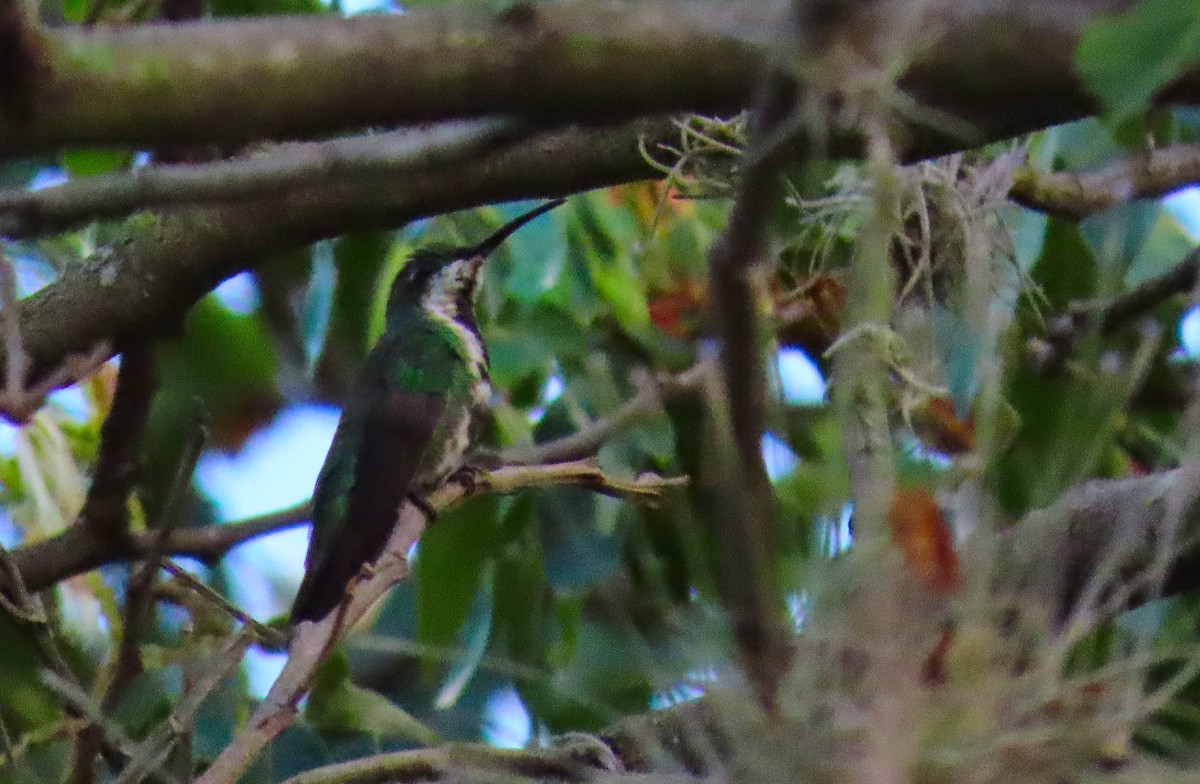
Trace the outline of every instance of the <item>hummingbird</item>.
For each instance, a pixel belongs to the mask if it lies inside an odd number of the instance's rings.
[[[461,468],[461,460],[474,439],[476,425],[491,396],[487,355],[473,312],[483,261],[518,228],[564,202],[557,198],[511,220],[480,243],[467,247],[433,246],[417,250],[393,280],[386,306],[384,331],[363,362],[347,399],[332,443],[313,490],[313,527],[305,564],[305,574],[291,610],[291,623],[320,620],[340,605],[354,576],[381,555],[406,500],[414,503],[432,518],[425,496]]]

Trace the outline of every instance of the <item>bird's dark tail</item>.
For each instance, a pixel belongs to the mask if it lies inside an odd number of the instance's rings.
[[[339,581],[335,584],[327,580],[323,574],[319,580],[313,572],[306,572],[295,598],[289,617],[289,625],[294,626],[303,621],[319,621],[331,612],[346,595],[347,585]]]
[[[348,537],[346,541],[341,542],[333,555],[307,569],[297,593],[290,614],[290,625],[295,625],[302,621],[319,621],[337,608],[347,596],[352,583],[366,564],[373,563],[382,553],[388,538],[361,535]]]

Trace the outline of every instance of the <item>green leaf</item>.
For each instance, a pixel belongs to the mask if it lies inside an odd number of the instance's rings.
[[[89,149],[85,150],[70,150],[62,153],[60,158],[64,169],[72,178],[92,176],[111,172],[129,165],[132,157],[128,151],[117,149]]]
[[[142,478],[148,514],[152,520],[173,477],[182,446],[195,432],[197,413],[203,411],[208,420],[209,446],[231,451],[239,449],[247,437],[274,415],[283,400],[275,384],[278,366],[273,344],[259,315],[239,315],[227,309],[211,294],[196,304],[189,315],[184,336],[162,346],[159,352],[160,374],[163,382],[153,404],[146,433]]]
[[[551,663],[558,667],[563,667],[575,657],[578,648],[579,632],[584,620],[585,601],[583,595],[566,595],[556,596],[555,615],[558,634],[558,640],[551,650],[549,656]]]
[[[1147,239],[1162,208],[1158,200],[1139,200],[1118,205],[1099,214],[1087,217],[1079,225],[1081,236],[1093,255],[1108,274],[1104,282],[1110,284],[1119,282]]]
[[[176,696],[173,692],[178,688],[181,672],[177,664],[145,672],[128,684],[116,710],[111,717],[132,737],[143,737],[169,716],[172,708],[172,698]]]
[[[1041,255],[1031,271],[1033,279],[1041,288],[1054,312],[1065,311],[1073,300],[1082,300],[1094,295],[1096,289],[1097,265],[1076,224],[1056,218],[1049,221]]]
[[[602,447],[597,456],[598,463],[607,471],[611,470],[616,476],[634,476],[645,470],[652,470],[671,463],[676,445],[672,425],[662,410],[643,416],[636,426],[629,427],[610,438]]]
[[[1125,285],[1135,286],[1151,278],[1162,274],[1175,267],[1195,246],[1195,242],[1169,211],[1161,210],[1138,254],[1130,265],[1126,275]]]
[[[591,283],[596,293],[627,332],[636,335],[645,330],[650,323],[645,284],[634,265],[628,251],[640,241],[634,222],[626,213],[605,211],[603,222],[592,201],[581,201],[569,228],[569,236],[573,249],[582,254]]]
[[[497,564],[495,591],[494,626],[496,638],[500,641],[509,657],[518,663],[541,667],[546,665],[549,648],[546,631],[546,617],[547,610],[545,573],[541,545],[538,538],[535,513],[537,505],[527,493],[518,499],[505,519],[504,528],[515,533],[517,537],[505,546]]]
[[[490,372],[493,384],[504,389],[511,388],[530,374],[541,374],[548,371],[554,356],[535,341],[531,341],[528,335],[520,331],[507,329],[501,330],[489,330],[486,340],[490,362]]]
[[[387,266],[393,238],[390,232],[364,232],[340,238],[332,243],[332,254],[336,269],[336,281],[332,295],[322,348],[314,370],[315,382],[320,390],[331,396],[344,396],[371,343],[379,334],[373,331],[373,310],[379,289],[384,289],[384,298],[390,285],[382,285],[382,270]],[[382,328],[382,318],[377,326]]]
[[[343,647],[338,646],[317,670],[305,712],[306,721],[321,731],[336,734],[363,733],[379,738],[394,738],[412,740],[426,746],[440,744],[441,738],[430,728],[377,692],[358,686],[351,681],[349,659]]]
[[[482,661],[491,638],[493,619],[494,581],[494,562],[489,561],[484,567],[479,589],[476,594],[465,626],[461,650],[437,694],[433,704],[440,710],[452,708],[463,694]]]
[[[466,620],[483,579],[487,562],[495,556],[497,504],[496,497],[487,496],[472,499],[442,514],[436,525],[430,527],[422,537],[415,571],[417,579],[417,638],[420,643],[442,647],[453,645]]]
[[[1122,14],[1097,19],[1086,26],[1076,53],[1076,67],[1090,90],[1099,96],[1110,113],[1121,116],[1137,113],[1148,107],[1157,91],[1200,62],[1200,5],[1193,0],[1144,0]]]
[[[541,303],[530,308],[515,309],[500,322],[485,327],[484,333],[490,356],[490,367],[493,383],[504,389],[512,389],[530,375],[543,375],[550,370],[555,361],[567,361],[586,356],[589,352],[589,338],[585,325],[576,320],[567,309],[548,303]]]

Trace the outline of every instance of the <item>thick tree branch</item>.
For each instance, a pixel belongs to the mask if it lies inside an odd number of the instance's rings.
[[[45,64],[19,93],[28,108],[11,117],[0,112],[0,157],[75,144],[153,145],[171,142],[244,142],[256,139],[306,136],[346,129],[503,112],[562,118],[591,118],[660,111],[718,112],[744,106],[787,4],[662,0],[634,4],[580,0],[561,4],[521,4],[493,14],[477,6],[453,9],[417,8],[404,15],[340,19],[316,17],[41,31],[31,47]],[[1007,0],[989,3],[942,2],[926,3],[923,28],[932,41],[913,58],[900,86],[928,107],[964,120],[981,133],[975,144],[1090,114],[1099,107],[1075,73],[1073,57],[1082,29],[1094,17],[1128,8],[1130,0]],[[871,3],[845,22],[851,35],[875,36],[888,29],[891,3]],[[1200,81],[1193,73],[1161,93],[1163,101],[1197,97]],[[827,39],[847,31],[833,29],[822,32]]]
[[[606,120],[650,110],[706,111],[743,105],[762,49],[778,31],[781,12],[772,6],[666,1],[629,8],[592,2],[531,8],[494,17],[476,11],[419,9],[404,16],[340,20],[316,18],[43,32],[38,36],[22,24],[9,24],[26,42],[7,51],[25,53],[5,85],[40,111],[5,121],[0,111],[0,156],[8,134],[54,145],[66,143],[201,141],[230,142],[485,113],[538,114],[544,119],[602,116]],[[914,57],[899,86],[924,101],[930,116],[953,114],[986,141],[1084,115],[1098,108],[1077,82],[1068,55],[1090,16],[1122,8],[1123,0],[1091,0],[1065,5],[1050,0],[1010,0],[987,7],[927,4],[927,31],[934,40]],[[342,140],[290,151],[287,157],[99,176],[35,194],[0,194],[0,234],[22,235],[65,227],[83,218],[121,215],[135,206],[209,200],[291,183],[306,173],[329,176],[373,155],[362,140]],[[1087,175],[1018,173],[1014,197],[1049,210],[1078,216],[1126,197],[1159,193],[1195,177],[1197,155],[1193,145],[1146,153],[1110,169]],[[846,34],[885,36],[887,4],[827,20],[825,40]],[[950,132],[912,124],[908,121],[908,156],[961,147],[967,140]],[[1200,74],[1192,74],[1163,93],[1163,101],[1200,97]],[[854,153],[861,141],[853,130],[832,133],[833,150]],[[1044,42],[1037,72],[1023,68],[1026,41]],[[976,70],[1003,67],[1006,79],[981,78]],[[72,118],[58,138],[51,129],[58,114]],[[363,77],[364,53],[371,53],[371,77]],[[654,51],[652,65],[629,56]],[[955,43],[972,40],[968,58]],[[537,79],[528,78],[529,63],[538,63]]]
[[[43,66],[41,50],[37,44],[37,37],[31,25],[27,8],[20,0],[0,0],[0,73],[5,75],[0,82],[0,128],[7,121],[24,119],[30,111],[32,99],[32,90]]]
[[[1131,200],[1158,197],[1200,181],[1200,144],[1182,144],[1164,148],[1140,151],[1099,170],[1083,173],[1061,172],[1040,172],[1027,165],[1014,172],[1010,198],[1026,207],[1050,214],[1075,219],[1080,219]]]
[[[121,217],[142,209],[185,204],[197,204],[273,196],[290,188],[318,186],[340,179],[392,177],[398,179],[416,170],[464,160],[522,132],[522,124],[509,120],[493,119],[445,124],[418,131],[411,130],[346,137],[317,142],[283,144],[244,158],[207,163],[160,165],[80,179],[36,191],[20,190],[0,191],[0,235],[16,238],[62,231],[90,220]]]
[[[737,109],[759,62],[759,43],[768,39],[779,10],[771,4],[661,2],[633,4],[591,0],[559,4],[522,3],[494,13],[481,6],[413,9],[401,16],[372,15],[346,19],[315,16],[41,31],[39,42],[48,68],[27,90],[28,112],[9,120],[0,114],[0,158],[76,144],[155,145],[176,142],[227,142],[306,137],[341,130],[498,113],[564,118],[611,118],[649,112],[702,109],[717,111]]]
[[[66,357],[88,352],[102,339],[116,345],[175,329],[187,308],[221,281],[256,262],[324,238],[359,230],[396,228],[416,218],[511,199],[556,196],[596,187],[656,176],[637,151],[638,136],[646,136],[651,145],[670,130],[666,120],[606,128],[575,128],[541,134],[494,152],[396,179],[384,176],[294,190],[274,198],[217,207],[170,210],[131,220],[126,240],[68,268],[59,280],[23,301],[20,316],[28,379],[33,383],[54,372]]]
[[[356,106],[412,106],[408,120],[447,115],[446,101],[467,101],[458,108],[472,113],[530,108],[524,96],[538,93],[545,81],[558,79],[554,60],[510,53],[509,67],[471,71],[471,60],[451,56],[463,79],[436,81],[406,52],[400,64],[407,88],[385,89],[377,83],[386,69],[358,70],[374,61],[357,48],[355,36],[377,24],[414,24],[421,30],[457,28],[436,13],[415,12],[398,19],[261,21],[45,34],[60,58],[74,51],[82,76],[61,64],[39,92],[37,120],[0,127],[0,145],[62,144],[70,133],[97,134],[87,142],[142,139],[147,127],[175,137],[246,139],[285,126],[295,135],[308,124],[325,129],[404,118],[346,116],[330,109],[329,102],[352,99]],[[625,129],[580,129],[551,133],[505,151],[396,182],[341,183],[229,208],[178,210],[135,222],[126,241],[102,252],[29,300],[21,315],[33,378],[44,378],[66,358],[84,352],[104,338],[164,329],[205,291],[257,259],[319,239],[359,229],[392,228],[414,218],[502,199],[552,196],[596,186],[661,175],[645,165],[632,142],[638,132]],[[899,84],[920,102],[963,119],[979,132],[972,140],[909,125],[900,156],[912,159],[1001,138],[1087,115],[1099,107],[1076,76],[1072,56],[1082,28],[1094,15],[1124,8],[1125,0],[1010,0],[993,4],[932,3],[929,30],[943,34],[914,56]],[[657,57],[669,63],[673,47],[710,54],[670,35],[700,12],[719,26],[724,14],[747,14],[760,21],[739,30],[760,31],[764,9],[752,4],[685,6],[648,3],[618,9],[633,20],[616,25],[645,25]],[[740,44],[714,75],[689,60],[679,84],[669,66],[657,63],[639,68],[658,75],[664,95],[685,96],[693,75],[702,74],[701,96],[688,98],[686,109],[708,109],[716,92],[742,102],[756,59]],[[288,91],[263,88],[272,71],[260,61],[247,80],[231,79],[200,55],[233,60],[245,49],[303,63],[303,88],[289,107],[272,114],[264,95],[286,95]],[[135,68],[137,52],[155,54],[166,75],[160,85],[168,98],[126,100],[101,88],[159,71]],[[1200,74],[1191,74],[1162,93],[1161,100],[1176,101],[1200,95]],[[590,79],[623,103],[628,90],[616,65],[603,79]],[[605,48],[606,34],[591,30],[595,62],[620,61],[621,47]],[[423,85],[440,107],[422,114],[404,96]],[[370,86],[363,88],[309,75],[320,64]],[[314,30],[329,39],[311,55],[289,46]],[[574,83],[553,98],[567,106],[580,95],[584,104],[597,97]],[[583,4],[567,3],[532,15],[537,30],[541,13],[588,15]],[[857,153],[861,139],[855,134],[832,139],[834,152]],[[169,76],[176,65],[187,74],[209,73],[203,90],[180,74],[179,90]],[[514,63],[536,63],[537,74],[513,76]],[[671,133],[665,125],[637,126],[652,136]],[[394,40],[362,34],[386,51]],[[484,75],[505,89],[481,92]],[[496,43],[483,34],[478,45],[487,50]],[[429,57],[447,67],[446,58],[436,52]]]

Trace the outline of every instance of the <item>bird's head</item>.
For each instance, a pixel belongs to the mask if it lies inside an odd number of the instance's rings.
[[[395,278],[389,295],[388,312],[419,306],[427,310],[458,320],[471,317],[480,273],[485,259],[514,232],[528,222],[563,203],[564,199],[555,199],[539,206],[510,221],[480,243],[469,247],[430,246],[416,251]]]

